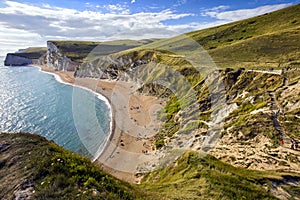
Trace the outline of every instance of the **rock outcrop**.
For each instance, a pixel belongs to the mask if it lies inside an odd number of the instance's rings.
[[[32,47],[21,51],[21,50],[15,53],[8,53],[4,62],[5,66],[24,66],[32,64],[38,64],[38,60],[46,53],[46,49],[42,47]]]
[[[4,65],[7,66],[25,66],[33,63],[32,60],[28,58],[23,56],[22,54],[16,53],[9,53],[9,55],[8,53],[4,62]]]
[[[134,52],[133,55],[127,54],[129,55],[113,55],[103,56],[91,62],[84,63],[80,65],[80,67],[76,70],[75,77],[84,77],[104,79],[115,80],[123,80],[125,81],[132,80],[139,83],[138,78],[135,73],[137,70],[153,61],[154,52],[146,52],[142,56],[138,57]]]
[[[47,43],[47,51],[46,56],[44,60],[46,63],[43,64],[47,64],[48,68],[55,70],[71,71],[75,71],[76,69],[79,65],[79,63],[73,61],[62,53],[59,49],[53,42],[49,41]]]

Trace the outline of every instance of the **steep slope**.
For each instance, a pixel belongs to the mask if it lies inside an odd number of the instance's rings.
[[[300,71],[295,69],[286,71],[259,71],[245,70],[237,77],[233,79],[234,70],[226,75],[224,81],[226,85],[227,94],[229,98],[228,105],[236,104],[238,107],[226,118],[223,133],[216,147],[212,150],[211,154],[222,160],[241,167],[264,170],[271,169],[299,172],[300,166],[300,149],[297,145],[300,143],[299,126],[299,104],[300,98],[299,94],[298,82],[300,78]]]
[[[289,29],[266,34],[259,36],[254,37],[246,40],[234,43],[214,50],[210,50],[209,53],[212,57],[216,63],[218,67],[235,67],[233,68],[240,67],[258,69],[275,68],[279,68],[287,66],[299,67],[300,65],[299,59],[300,55],[300,36],[300,27]]]
[[[220,67],[248,67],[261,66],[265,63],[265,67],[277,67],[280,65],[299,65],[300,38],[299,34],[300,26],[300,4],[298,4],[284,9],[256,17],[240,21],[217,27],[193,32],[186,34],[194,39],[207,50]],[[271,62],[271,66],[267,64]]]
[[[164,169],[153,172],[145,177],[141,186],[152,199],[229,199],[296,199],[300,197],[300,190],[299,183],[300,179],[299,175],[292,174],[276,173],[271,171],[267,172],[248,170],[241,168],[235,168],[230,165],[223,163],[211,156],[202,157],[201,154],[193,152],[187,152],[182,157],[172,164]]]
[[[299,19],[300,17],[300,4],[292,6],[273,12],[269,13],[259,16],[235,22],[220,26],[202,30],[193,32],[187,34],[201,44],[206,49],[218,48],[221,47],[254,37],[277,32],[297,27],[299,27],[300,23]]]
[[[90,160],[65,150],[52,142],[49,142],[45,139],[37,135],[21,133],[13,134],[0,133],[0,199],[92,199],[134,199],[133,188],[128,184],[116,179],[92,165]]]
[[[298,184],[300,179],[299,175],[291,173],[263,172],[249,170],[233,167],[227,164],[223,163],[211,156],[202,157],[201,154],[194,152],[187,152],[178,160],[166,168],[148,174],[140,185],[132,185],[116,179],[97,168],[87,159],[65,150],[53,143],[48,141],[37,135],[21,133],[11,134],[0,133],[0,199],[7,199],[123,199],[201,199],[276,199],[276,197],[282,199],[290,197],[298,198],[300,189]]]
[[[300,24],[300,4],[298,4],[281,10],[244,20],[239,21],[216,27],[205,29],[184,34],[184,36],[189,38],[203,47],[208,52],[219,68],[224,68],[228,67],[235,68],[243,67],[250,68],[258,68],[292,66],[299,67],[300,36],[299,38]],[[185,40],[180,36],[142,46],[143,49],[167,49],[171,52],[184,55],[195,50],[195,46],[191,44],[189,40]],[[142,49],[138,47],[136,50]]]
[[[298,66],[300,49],[299,24],[299,14],[300,4],[278,11],[249,19],[213,28],[199,31],[149,44],[110,55],[96,59],[92,62],[80,66],[75,75],[79,77],[95,77],[112,80],[124,80],[136,82],[142,87],[138,91],[145,93],[167,98],[166,105],[162,111],[161,117],[165,121],[156,136],[156,149],[180,148],[189,140],[188,148],[196,150],[202,150],[203,142],[209,133],[209,126],[216,112],[225,118],[220,131],[220,139],[215,149],[211,153],[218,158],[237,166],[256,169],[270,169],[300,172],[300,153],[299,148],[295,148],[300,141],[299,132],[299,100],[298,81],[300,76]],[[212,108],[211,89],[225,87],[219,94],[224,100],[223,111],[221,107]],[[185,109],[182,105],[190,95],[190,91],[194,93],[197,106],[191,106]],[[171,84],[180,84],[175,90],[184,91],[182,96],[158,83],[165,81]],[[185,85],[173,76],[177,72],[188,81]],[[225,68],[221,70],[215,67],[209,56],[218,61],[216,66]],[[195,41],[204,46],[208,51],[209,55],[198,45]],[[194,56],[199,60],[188,60],[189,56]],[[207,78],[212,81],[211,87],[206,82]],[[171,67],[169,72],[162,66]],[[218,74],[215,79],[212,74]],[[189,83],[191,88],[185,88]],[[264,69],[254,71],[251,69]],[[291,91],[296,92],[293,96]],[[240,68],[234,70],[229,68]],[[212,44],[216,48],[211,48]]]

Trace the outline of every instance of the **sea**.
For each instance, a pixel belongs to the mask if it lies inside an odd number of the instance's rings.
[[[111,112],[109,104],[104,97],[89,90],[63,83],[56,77],[52,74],[42,72],[38,67],[26,66],[6,67],[3,63],[4,57],[0,57],[0,132],[14,133],[19,132],[26,132],[43,136],[49,140],[51,140],[63,147],[74,152],[87,156],[94,161],[101,153],[109,137],[111,129]]]

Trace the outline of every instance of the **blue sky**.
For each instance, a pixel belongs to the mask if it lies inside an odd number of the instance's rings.
[[[166,37],[171,37],[186,32],[197,30],[251,17],[283,8],[291,5],[300,3],[300,0],[266,0],[260,1],[256,0],[246,1],[240,0],[216,1],[206,0],[153,0],[151,1],[139,0],[115,1],[109,0],[98,1],[94,0],[56,0],[52,1],[48,0],[28,0],[24,1],[12,0],[0,0],[0,55],[30,46],[45,46],[47,40],[90,40],[103,41],[119,39],[136,39]]]

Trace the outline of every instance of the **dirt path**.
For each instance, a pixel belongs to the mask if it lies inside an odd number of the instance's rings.
[[[282,70],[274,70],[270,71],[266,70],[246,70],[249,72],[255,72],[259,73],[270,74],[281,75],[282,74]]]
[[[270,105],[271,116],[270,117],[273,122],[273,125],[274,127],[277,131],[279,135],[280,143],[282,146],[285,142],[284,141],[284,130],[281,125],[279,121],[278,122],[278,117],[281,111],[281,110],[278,105],[276,101],[275,93],[272,91],[268,91],[268,93],[270,97],[271,100]]]

